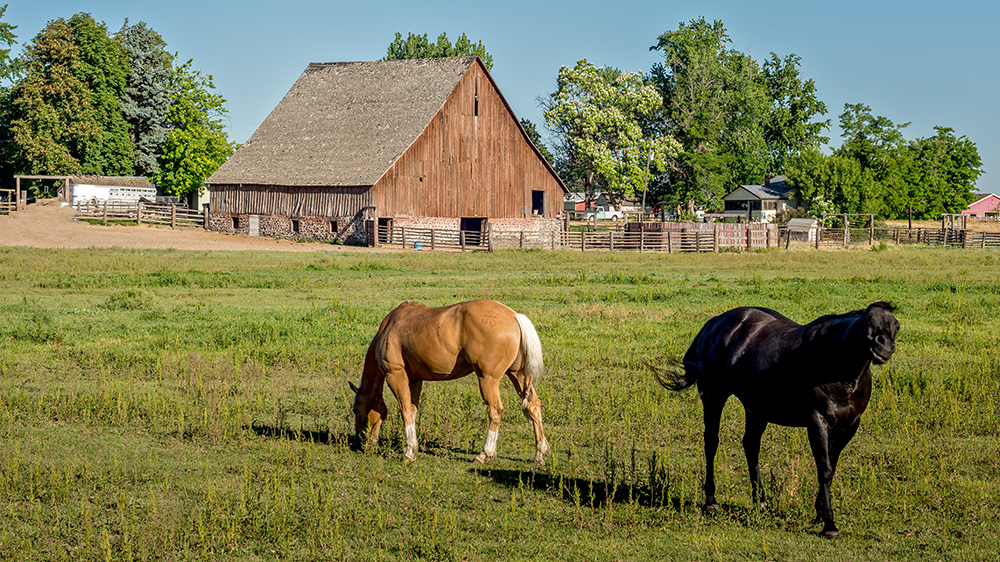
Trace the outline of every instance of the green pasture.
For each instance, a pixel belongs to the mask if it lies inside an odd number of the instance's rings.
[[[466,254],[340,252],[334,247],[314,253],[0,249],[0,559],[63,560],[998,560],[1000,538],[1000,252],[881,247],[876,251],[778,251],[695,255],[526,251]],[[762,511],[753,506],[741,447],[742,409],[734,399],[725,410],[717,473],[722,514],[702,514],[702,420],[696,392],[670,393],[657,385],[644,366],[679,357],[707,318],[735,306],[769,306],[800,322],[859,308],[881,299],[893,302],[901,325],[897,352],[888,365],[875,369],[875,393],[857,436],[843,454],[832,492],[841,540],[821,540],[814,518],[815,470],[804,429],[769,427],[762,449],[762,475],[772,503]],[[351,381],[358,382],[366,346],[384,315],[406,298],[438,306],[475,298],[494,298],[531,317],[543,341],[547,371],[537,385],[553,455],[545,467],[532,467],[533,437],[509,382],[501,386],[506,407],[497,460],[481,468],[470,463],[485,439],[486,418],[474,377],[424,385],[418,428],[421,451],[416,464],[402,464],[403,435],[395,400],[386,392],[391,413],[378,448],[352,449]]]

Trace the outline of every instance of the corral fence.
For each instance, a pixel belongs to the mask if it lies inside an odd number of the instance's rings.
[[[715,252],[726,249],[753,250],[779,246],[780,232],[776,225],[757,224],[687,223],[628,223],[617,228],[604,230],[542,231],[471,231],[378,225],[377,240],[379,245],[396,246],[406,249],[431,250],[489,251],[497,249],[562,249],[584,251],[687,252]]]
[[[873,245],[883,243],[892,243],[898,245],[921,245],[966,248],[991,248],[1000,247],[1000,232],[991,232],[963,229],[933,228],[818,228],[818,235],[809,243],[817,248],[848,247],[860,245]],[[783,239],[788,248],[788,240],[783,232]]]
[[[205,213],[187,208],[176,204],[155,203],[142,201],[136,202],[129,202],[108,200],[102,201],[90,200],[78,202],[74,207],[76,211],[76,218],[88,220],[120,221],[162,225],[168,225],[172,228],[185,227],[205,227],[206,221]]]

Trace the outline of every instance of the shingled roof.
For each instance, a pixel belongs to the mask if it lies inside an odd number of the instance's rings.
[[[244,184],[298,186],[372,186],[417,138],[441,108],[462,77],[476,61],[475,57],[445,58],[367,62],[311,63],[285,96],[245,144],[206,181],[210,184]]]

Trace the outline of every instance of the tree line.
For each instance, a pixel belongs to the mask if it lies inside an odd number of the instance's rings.
[[[586,194],[645,195],[647,202],[676,202],[688,210],[722,211],[724,195],[741,184],[763,184],[767,177],[783,175],[793,187],[800,214],[871,213],[884,218],[933,218],[962,210],[972,201],[976,180],[984,171],[974,142],[941,125],[932,137],[907,140],[902,133],[909,123],[896,124],[861,103],[846,104],[839,118],[842,140],[840,147],[828,148],[830,121],[814,80],[805,78],[800,56],[771,54],[761,62],[734,47],[723,23],[701,17],[662,33],[650,48],[663,58],[645,73],[596,66],[585,59],[558,71],[556,91],[538,98],[550,140],[547,147],[535,124],[521,118],[522,127],[571,190]],[[3,22],[5,7],[0,8],[0,173],[6,182],[14,174],[61,175],[82,174],[147,176],[166,194],[184,195],[199,189],[205,179],[237,149],[224,131],[225,99],[215,91],[211,76],[195,70],[191,59],[180,65],[160,35],[143,22],[109,33],[105,24],[85,13],[50,21],[16,57],[10,57],[16,26]],[[464,33],[453,44],[443,32],[434,43],[425,35],[396,33],[383,60],[476,55],[491,69],[494,60],[481,41],[473,43]]]
[[[0,52],[0,174],[7,184],[13,175],[78,175],[145,176],[158,186],[160,192],[181,197],[201,189],[203,182],[237,149],[224,130],[226,99],[216,92],[212,77],[194,68],[192,59],[178,64],[178,54],[167,51],[164,39],[143,21],[131,26],[127,20],[118,31],[110,34],[106,25],[85,12],[51,21],[13,58],[9,54],[16,41],[16,26],[3,21],[6,4],[0,10]],[[45,185],[36,185],[33,189],[43,191]]]
[[[973,201],[975,182],[984,170],[974,142],[947,127],[936,127],[934,136],[907,140],[902,132],[909,123],[896,124],[860,103],[846,104],[839,120],[843,144],[824,154],[830,122],[814,81],[803,76],[801,58],[794,54],[782,58],[772,52],[762,63],[734,48],[722,22],[698,18],[663,33],[650,48],[664,57],[645,74],[623,72],[614,68],[597,68],[584,59],[560,70],[556,91],[539,101],[553,139],[554,166],[572,190],[589,194],[599,191],[631,195],[647,189],[651,200],[684,203],[688,209],[723,210],[722,198],[738,185],[761,185],[768,176],[785,175],[801,205],[796,214],[819,216],[824,213],[871,213],[883,218],[938,218],[941,213],[958,213]]]

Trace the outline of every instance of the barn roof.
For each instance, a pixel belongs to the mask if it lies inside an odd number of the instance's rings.
[[[444,58],[365,62],[311,63],[280,102],[245,144],[206,181],[211,184],[244,184],[302,186],[372,186],[417,138],[441,108],[462,77],[476,61],[475,57]]]

